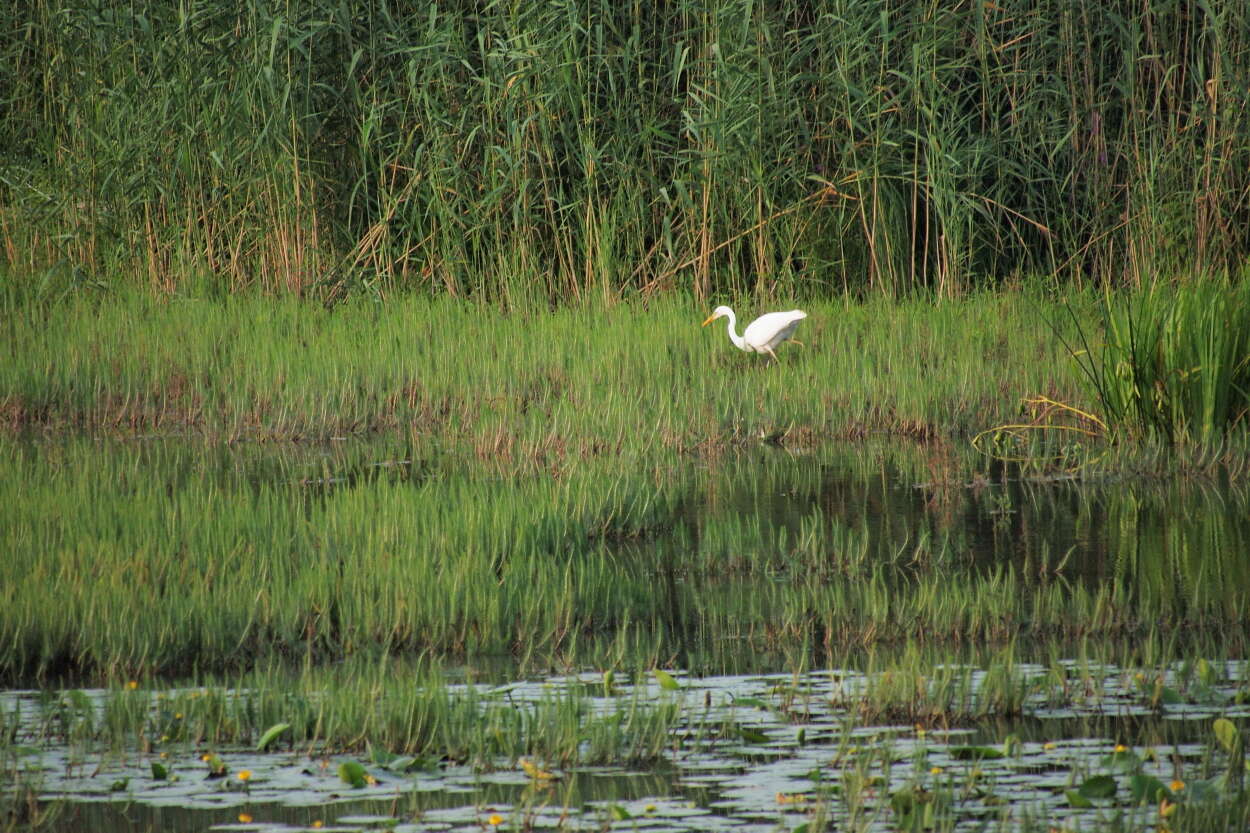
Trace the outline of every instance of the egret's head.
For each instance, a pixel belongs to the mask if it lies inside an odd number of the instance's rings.
[[[703,322],[702,327],[721,317],[732,314],[731,308],[722,305],[715,308],[711,315]]]

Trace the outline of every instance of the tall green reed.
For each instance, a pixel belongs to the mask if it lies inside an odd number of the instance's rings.
[[[835,289],[902,291],[923,286],[951,295],[1020,272],[1055,272],[1076,283],[1142,280],[1158,272],[1225,271],[1247,253],[1249,13],[1241,2],[1073,5],[1065,2],[943,5],[851,2],[678,4],[661,8],[605,2],[530,5],[467,3],[400,10],[364,4],[250,2],[172,6],[15,4],[2,13],[0,145],[8,149],[0,178],[0,243],[6,262],[35,270],[62,263],[97,280],[122,277],[169,291],[204,279],[224,290],[248,286],[328,297],[413,287],[500,300],[614,298],[676,286],[696,294],[820,294]]]

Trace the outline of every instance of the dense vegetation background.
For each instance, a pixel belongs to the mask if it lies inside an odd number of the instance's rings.
[[[694,293],[900,291],[921,285],[949,295],[1023,273],[1049,273],[1078,285],[1235,270],[1250,250],[1250,6],[1241,0],[870,2],[859,0],[621,3],[614,0],[429,3],[264,0],[64,3],[34,0],[0,10],[0,258],[20,271],[67,267],[79,281],[133,280],[169,291],[203,283],[210,288],[329,293],[418,288],[506,301],[519,296],[576,299],[683,287]]]

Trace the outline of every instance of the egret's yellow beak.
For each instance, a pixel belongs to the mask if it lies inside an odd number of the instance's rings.
[[[712,314],[703,322],[701,326],[705,326],[710,323],[717,318],[717,314]]]

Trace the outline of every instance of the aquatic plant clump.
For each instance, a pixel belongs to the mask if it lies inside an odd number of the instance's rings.
[[[895,829],[927,818],[927,826],[989,825],[991,830],[1032,830],[1034,824],[1086,824],[1113,810],[1123,831],[1153,830],[1160,820],[1246,819],[1250,809],[1240,784],[1246,765],[1241,727],[1250,712],[1246,664],[1185,660],[1136,669],[1088,659],[1031,665],[1006,653],[981,666],[931,664],[932,657],[899,656],[868,672],[845,669],[761,676],[696,678],[659,669],[627,675],[587,673],[494,685],[453,685],[399,666],[355,667],[330,674],[250,675],[230,685],[151,691],[130,683],[109,691],[49,691],[5,696],[0,712],[14,716],[0,752],[20,763],[25,778],[40,778],[42,796],[70,809],[103,798],[124,799],[132,817],[155,805],[181,805],[195,818],[225,807],[249,824],[298,824],[298,810],[352,829],[387,818],[386,826],[426,824],[564,829],[570,824],[639,823],[681,831],[763,818],[774,826],[828,824],[851,830]],[[907,695],[932,716],[920,722],[884,722],[863,713],[901,674],[933,675],[934,682]],[[1020,690],[1019,713],[1001,710],[1003,690]],[[983,719],[964,724],[971,703]],[[277,714],[286,721],[261,730]]]
[[[1244,432],[1250,418],[1250,280],[1235,284],[1216,283],[1181,287],[1158,285],[1139,293],[1107,295],[1100,308],[1102,337],[1094,346],[1085,341],[1073,354],[1097,398],[1099,408],[1111,430],[1126,438],[1136,435],[1157,435],[1172,445],[1214,445],[1239,428]]]

